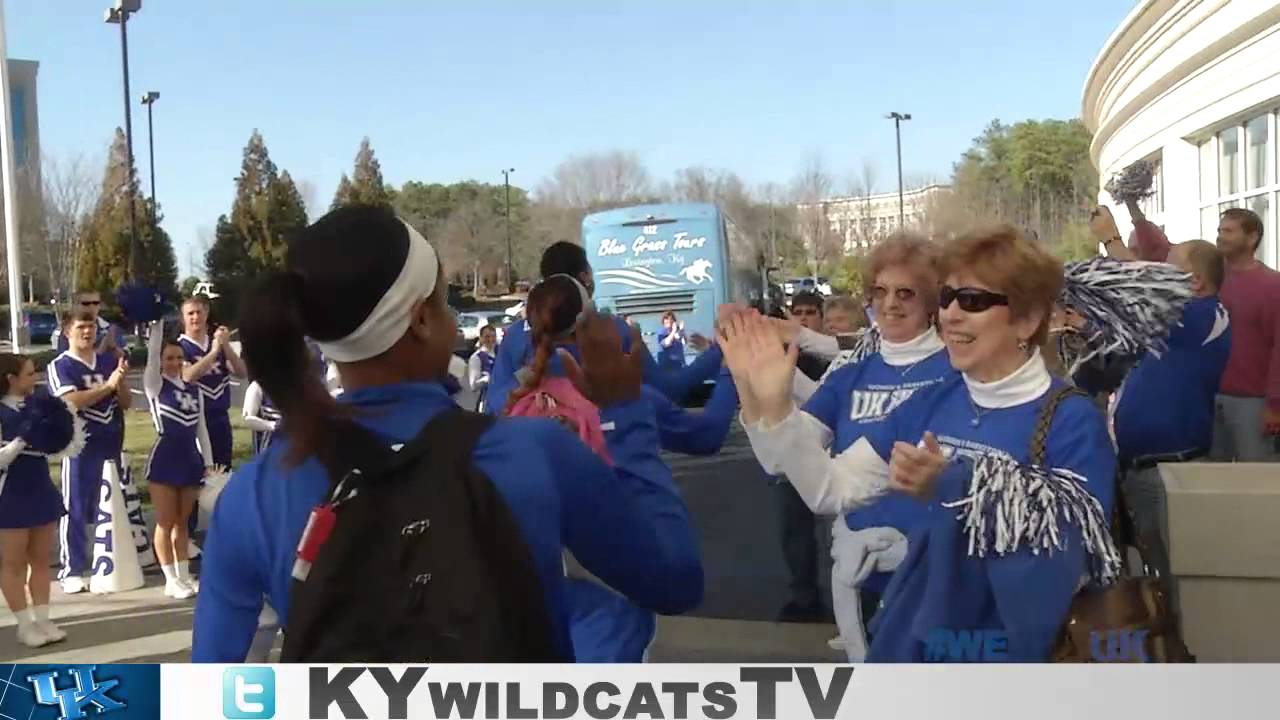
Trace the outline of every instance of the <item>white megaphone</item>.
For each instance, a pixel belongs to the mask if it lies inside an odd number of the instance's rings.
[[[120,466],[123,470],[121,477],[121,487],[126,505],[126,512],[131,523],[134,542],[137,552],[139,564],[143,569],[156,566],[157,562],[152,544],[151,536],[143,515],[140,494],[133,476],[128,453],[122,453],[121,457]]]
[[[94,553],[90,589],[92,593],[104,594],[128,591],[143,587],[145,583],[134,538],[133,524],[129,517],[120,475],[118,461],[109,461],[104,464],[103,478],[100,487],[98,509],[94,524]]]

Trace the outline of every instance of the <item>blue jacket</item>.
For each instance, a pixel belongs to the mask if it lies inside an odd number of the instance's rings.
[[[640,606],[661,613],[681,613],[700,604],[704,585],[697,538],[668,466],[659,458],[657,433],[650,404],[641,399],[604,409],[603,417],[615,427],[605,435],[616,468],[610,469],[571,433],[553,421],[539,418],[502,418],[479,439],[473,457],[509,505],[534,557],[559,645],[565,657],[574,657],[570,629],[571,607],[566,598],[561,549],[568,548],[583,566]],[[193,660],[197,662],[241,662],[247,654],[265,598],[287,624],[295,549],[312,507],[322,502],[330,484],[326,473],[315,458],[288,470],[281,464],[289,442],[286,437],[236,471],[219,498],[204,551],[201,590],[195,610]],[[413,383],[346,391],[339,401],[365,409],[356,419],[391,443],[407,441],[437,414],[453,404],[439,383]]]
[[[689,455],[713,455],[719,452],[726,438],[737,411],[739,396],[728,368],[723,368],[720,372],[711,396],[701,413],[693,413],[676,404],[658,390],[649,386],[643,386],[643,395],[654,407],[661,449],[666,451]]]
[[[499,416],[505,408],[506,398],[519,385],[514,374],[533,359],[528,322],[517,322],[507,329],[498,347],[490,381],[486,411]],[[692,388],[714,376],[722,364],[723,356],[718,345],[713,345],[690,365],[674,372],[660,368],[647,348],[644,348],[644,382],[675,402],[681,402]],[[630,350],[630,329],[624,320],[616,318],[623,341],[623,350]],[[551,375],[564,375],[563,367],[559,358],[553,355],[548,366]],[[566,346],[576,359],[581,359],[575,346]]]

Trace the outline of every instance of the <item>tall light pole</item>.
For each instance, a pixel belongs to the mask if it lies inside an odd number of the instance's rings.
[[[507,254],[507,275],[508,293],[514,292],[515,286],[513,275],[513,260],[510,215],[510,192],[509,175],[515,171],[514,167],[502,170],[504,177],[505,203],[505,216],[506,232]]]
[[[899,193],[899,230],[905,229],[904,195],[902,160],[901,137],[900,124],[904,121],[909,121],[913,117],[909,114],[903,114],[895,111],[888,114],[885,118],[894,119],[897,148],[898,187]]]
[[[140,267],[141,255],[136,224],[136,212],[133,183],[134,175],[134,160],[131,119],[131,97],[128,58],[127,31],[127,21],[130,15],[140,11],[142,0],[115,0],[114,6],[107,10],[104,19],[107,24],[119,24],[121,35],[122,69],[124,86],[125,128],[128,159],[128,198],[131,240],[130,249],[129,276],[133,281],[141,281]]]
[[[3,3],[0,3],[0,93],[3,97],[0,103],[0,149],[0,181],[3,185],[4,225],[8,281],[11,351],[15,353],[21,353],[24,340],[21,333],[22,303],[22,275],[20,257],[18,202],[16,184],[15,142],[10,103],[9,79]]]
[[[158,222],[158,215],[156,195],[154,141],[153,118],[153,105],[160,98],[160,93],[153,91],[149,91],[142,96],[141,103],[147,107],[150,177],[152,225],[152,235],[154,239]]]

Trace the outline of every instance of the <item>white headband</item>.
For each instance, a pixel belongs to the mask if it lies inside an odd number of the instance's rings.
[[[588,292],[583,284],[576,278],[568,274],[554,274],[544,280],[548,280],[554,277],[563,277],[569,279],[579,291],[582,304],[582,309],[575,319],[573,326],[554,338],[557,340],[563,340],[573,336],[581,324],[585,316],[593,307],[593,302],[591,296]]]
[[[357,329],[342,339],[319,343],[322,353],[329,359],[339,362],[355,362],[378,356],[392,347],[408,330],[412,306],[430,295],[435,289],[439,267],[436,253],[428,241],[409,225],[404,223],[409,235],[408,252],[400,274],[369,315]]]

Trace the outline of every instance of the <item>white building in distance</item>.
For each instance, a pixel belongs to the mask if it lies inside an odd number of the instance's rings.
[[[845,253],[856,253],[865,251],[900,228],[899,219],[899,193],[894,191],[858,197],[854,196],[830,198],[819,203],[803,203],[797,205],[797,215],[801,220],[802,233],[808,235],[804,228],[815,212],[821,213],[834,237],[842,240]],[[931,184],[926,186],[905,191],[902,196],[902,214],[906,228],[933,234],[931,216],[939,201],[950,193],[950,185]]]
[[[1278,129],[1280,105],[1280,4],[1274,0],[1141,0],[1109,38],[1094,63],[1083,89],[1083,119],[1094,135],[1091,151],[1103,183],[1133,162],[1145,159],[1156,164],[1155,193],[1142,210],[1175,242],[1201,238],[1213,241],[1221,212],[1231,207],[1246,207],[1261,215],[1265,235],[1257,256],[1270,267],[1280,267],[1277,214],[1280,189]],[[1129,216],[1124,207],[1112,208],[1123,233]],[[1114,204],[1104,190],[1099,201]]]

